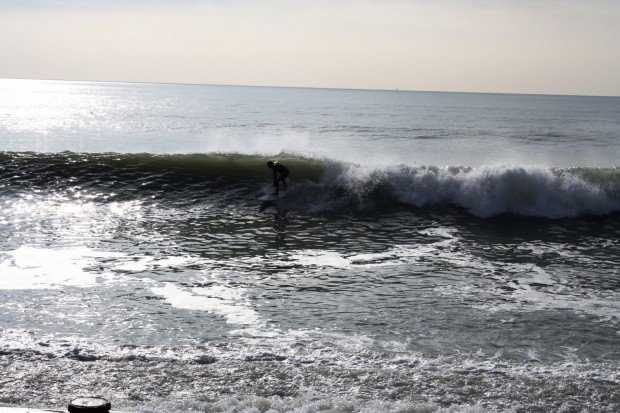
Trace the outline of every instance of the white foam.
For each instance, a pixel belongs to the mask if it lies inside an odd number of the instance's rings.
[[[151,271],[155,269],[182,267],[190,265],[204,265],[212,261],[190,255],[184,256],[171,256],[167,257],[145,256],[141,256],[126,256],[114,263],[111,269],[115,271],[119,271],[132,272],[136,273],[141,272]]]
[[[474,268],[478,270],[493,268],[488,262],[461,251],[454,251],[449,247],[459,241],[454,235],[455,231],[448,227],[431,230],[421,230],[420,234],[444,238],[433,243],[409,245],[396,245],[383,252],[359,254],[342,254],[336,251],[310,249],[293,251],[287,256],[280,259],[274,258],[273,261],[283,264],[293,262],[298,265],[313,267],[349,269],[354,268],[367,268],[408,264],[413,264],[425,261],[429,256],[433,256],[434,262],[443,261],[457,267]]]
[[[620,319],[620,293],[610,292],[596,296],[585,292],[579,295],[577,290],[569,294],[563,294],[551,293],[534,289],[527,285],[523,285],[512,293],[512,302],[495,303],[491,305],[474,306],[491,312],[502,311],[514,311],[529,312],[543,310],[569,310],[579,313],[588,314],[603,318],[611,318]]]
[[[453,284],[434,288],[443,295],[459,297],[466,295],[485,297],[485,303],[472,306],[490,312],[506,311],[511,313],[520,312],[529,312],[545,310],[568,310],[582,314],[587,314],[604,319],[620,319],[620,293],[611,291],[603,292],[595,292],[579,288],[568,288],[562,285],[557,276],[551,273],[552,267],[545,269],[533,264],[509,264],[489,261],[485,263],[470,263],[475,266],[484,265],[495,273],[510,275],[511,282],[504,282],[512,288],[511,292],[494,289],[487,289],[481,286],[473,285]],[[534,287],[531,284],[548,286],[544,288]],[[495,279],[495,283],[503,281]]]
[[[122,254],[92,250],[86,247],[80,247],[52,249],[29,247],[24,246],[13,250],[0,253],[0,289],[8,290],[23,289],[56,289],[67,286],[84,288],[107,282],[117,277],[109,272],[97,272],[87,269],[96,263],[98,259],[105,257],[115,257]]]
[[[619,188],[612,186],[606,191],[598,184],[570,171],[555,171],[549,168],[502,165],[492,165],[475,168],[455,167],[417,167],[403,166],[373,167],[334,162],[326,162],[323,185],[344,187],[361,203],[380,201],[372,198],[374,191],[388,191],[400,202],[418,207],[441,204],[448,204],[465,208],[475,215],[485,217],[506,213],[553,218],[571,217],[587,214],[605,214],[620,211]],[[320,204],[321,209],[331,209],[328,201]],[[589,174],[598,175],[592,169]]]
[[[514,290],[510,293],[504,290],[498,291],[485,289],[479,286],[462,283],[438,286],[434,290],[449,296],[478,295],[488,297],[488,302],[474,307],[492,312],[503,311],[529,312],[541,310],[569,310],[580,313],[608,319],[612,318],[620,319],[620,294],[610,291],[597,293],[576,288],[568,289],[562,284],[559,274],[551,273],[553,267],[544,269],[534,264],[507,263],[499,261],[491,261],[469,254],[463,250],[454,250],[449,247],[459,241],[451,227],[420,231],[421,235],[440,236],[444,239],[428,244],[406,245],[398,245],[379,253],[357,254],[343,254],[336,251],[310,249],[293,251],[290,255],[279,259],[274,257],[271,261],[284,265],[292,263],[306,267],[342,269],[368,268],[397,265],[422,263],[431,255],[435,264],[443,262],[453,268],[472,269],[477,273],[499,274],[499,278],[507,274],[518,283],[510,283]],[[529,284],[546,285],[546,289],[534,287]],[[543,248],[534,252],[540,254],[550,251]],[[497,294],[501,294],[500,301],[492,298]],[[294,271],[285,276],[293,276],[300,271]],[[501,279],[492,282],[505,283]],[[569,258],[575,255],[566,253]]]
[[[347,268],[351,266],[351,260],[343,256],[339,253],[335,251],[323,250],[300,250],[290,254],[290,259],[297,264],[305,266],[327,267],[342,268]]]
[[[224,317],[229,324],[246,325],[258,326],[262,324],[258,313],[249,304],[244,298],[245,290],[221,285],[215,285],[208,287],[194,288],[187,290],[170,283],[164,283],[163,286],[151,288],[152,292],[165,298],[167,302],[176,308],[191,310],[207,311]]]

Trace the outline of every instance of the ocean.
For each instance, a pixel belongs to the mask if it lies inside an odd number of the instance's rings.
[[[110,399],[114,409],[145,412],[316,413],[322,411],[355,413],[472,412],[615,412],[620,408],[620,98],[155,84],[0,80],[0,406],[64,407],[72,397],[95,394]],[[273,203],[257,199],[273,190],[268,160],[278,160],[291,170],[287,190]]]

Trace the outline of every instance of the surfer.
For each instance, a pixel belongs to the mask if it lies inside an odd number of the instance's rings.
[[[274,183],[273,184],[275,191],[274,195],[277,195],[279,192],[279,182],[281,181],[283,185],[283,190],[286,190],[286,179],[290,173],[289,169],[283,164],[276,161],[270,161],[266,162],[268,167],[273,170]]]

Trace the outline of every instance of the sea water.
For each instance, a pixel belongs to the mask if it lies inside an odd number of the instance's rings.
[[[620,98],[544,96],[11,80],[0,80],[0,404],[62,408],[73,396],[98,395],[109,398],[116,409],[151,412],[315,412],[332,409],[344,412],[617,411],[620,407]],[[273,190],[269,159],[279,160],[292,170],[288,188],[276,202],[262,202],[257,198]]]

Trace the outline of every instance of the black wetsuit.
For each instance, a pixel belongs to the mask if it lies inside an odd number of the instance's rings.
[[[276,194],[279,193],[279,182],[281,181],[283,185],[283,189],[286,190],[286,181],[285,179],[289,176],[290,172],[288,168],[284,165],[278,162],[274,162],[273,168],[275,192]]]

